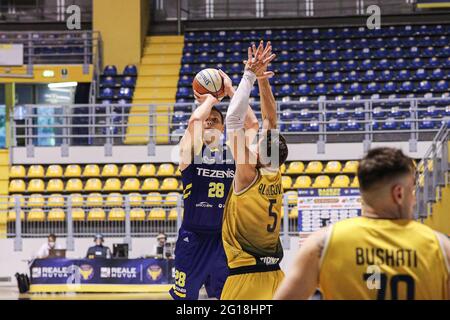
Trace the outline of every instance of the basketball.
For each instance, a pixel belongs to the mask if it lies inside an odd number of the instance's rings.
[[[207,93],[211,94],[217,98],[222,98],[224,95],[224,86],[223,79],[217,69],[210,68],[204,69],[197,73],[193,81],[192,85],[193,89],[200,94],[207,94]]]

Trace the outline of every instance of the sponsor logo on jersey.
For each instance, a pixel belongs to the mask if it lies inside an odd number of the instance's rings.
[[[279,258],[271,257],[262,257],[261,256],[260,261],[267,265],[273,265],[278,264],[279,260],[280,260]]]
[[[215,170],[203,168],[197,168],[197,175],[205,177],[216,178],[224,179],[225,178],[234,178],[234,170],[229,169],[227,170]]]
[[[212,205],[207,202],[201,202],[199,203],[198,204],[197,202],[196,207],[209,208],[213,207]]]

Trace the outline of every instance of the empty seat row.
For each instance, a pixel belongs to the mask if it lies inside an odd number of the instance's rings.
[[[300,188],[330,188],[328,187],[337,188],[348,188],[346,187],[359,188],[359,182],[357,176],[351,181],[349,176],[345,175],[339,175],[334,178],[332,182],[331,178],[327,175],[320,175],[315,178],[313,182],[310,176],[302,175],[297,177],[294,183],[290,176],[283,176],[282,181],[283,189]]]
[[[298,161],[293,161],[289,163],[286,168],[282,167],[281,169],[282,173],[291,174],[311,173],[309,174],[318,173],[341,173],[339,172],[348,173],[356,173],[358,166],[358,161],[351,160],[345,162],[344,166],[342,166],[342,163],[338,161],[328,161],[325,166],[321,161],[311,161],[305,166],[304,162]]]
[[[157,170],[155,164],[144,164],[139,168],[134,164],[125,164],[120,167],[115,164],[109,164],[105,165],[101,168],[99,165],[93,164],[86,165],[82,170],[82,166],[76,164],[68,165],[64,168],[60,165],[49,165],[46,169],[41,165],[32,165],[27,169],[21,165],[15,165],[10,167],[10,178],[40,178],[47,177],[51,178],[70,177],[135,177],[158,176],[165,176],[180,175],[179,170],[176,170],[174,165],[170,163],[160,164]]]
[[[45,197],[41,194],[34,194],[26,198],[19,194],[9,197],[9,207],[14,208],[17,202],[20,207],[63,207],[68,206],[75,207],[88,206],[86,207],[109,206],[113,206],[120,207],[125,206],[126,199],[126,195],[118,193],[111,193],[106,196],[99,193],[92,193],[85,196],[73,193],[68,198],[60,194],[53,194],[48,197]],[[131,206],[176,206],[180,198],[180,194],[176,192],[171,192],[165,195],[162,195],[158,192],[151,192],[146,195],[142,195],[138,193],[133,193],[129,194],[129,201]]]
[[[126,65],[123,70],[122,75],[127,76],[137,76],[137,69],[136,65],[130,64],[128,65]],[[119,75],[117,71],[117,67],[114,65],[108,65],[104,67],[103,71],[103,75],[106,76],[115,76]]]
[[[160,185],[159,179],[153,178],[147,178],[142,182],[136,178],[127,178],[122,185],[120,180],[116,178],[108,178],[103,185],[101,180],[97,178],[89,178],[84,185],[81,179],[76,178],[72,178],[66,181],[65,187],[62,179],[50,179],[47,184],[41,179],[32,179],[29,181],[27,187],[24,180],[18,179],[13,179],[10,181],[9,190],[10,193],[31,192],[56,192],[101,191],[131,191],[140,190],[144,191],[155,190],[170,190],[181,189],[181,185],[176,178],[165,178]]]
[[[124,208],[113,208],[109,210],[106,210],[102,208],[93,208],[89,210],[85,210],[81,208],[74,208],[71,213],[73,221],[77,222],[92,221],[125,221],[126,214]],[[177,220],[178,212],[177,208],[166,210],[162,208],[154,208],[146,211],[142,208],[134,208],[130,210],[130,220],[135,221],[158,221]],[[21,220],[29,222],[47,222],[66,221],[66,212],[60,208],[53,208],[46,213],[46,211],[40,208],[33,208],[26,213],[22,210],[20,213]],[[16,219],[16,211],[10,210],[8,213],[8,222],[13,223]]]

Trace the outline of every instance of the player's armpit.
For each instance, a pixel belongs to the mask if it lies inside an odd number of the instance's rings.
[[[302,245],[296,256],[294,262],[288,272],[286,277],[283,281],[273,299],[280,300],[300,300],[309,299],[315,292],[319,285],[320,262],[325,246],[329,228],[323,228],[313,233]]]

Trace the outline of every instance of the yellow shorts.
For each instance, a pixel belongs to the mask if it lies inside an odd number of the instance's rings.
[[[263,272],[248,273],[228,276],[221,294],[221,300],[271,300],[284,277],[284,273],[280,270]]]

